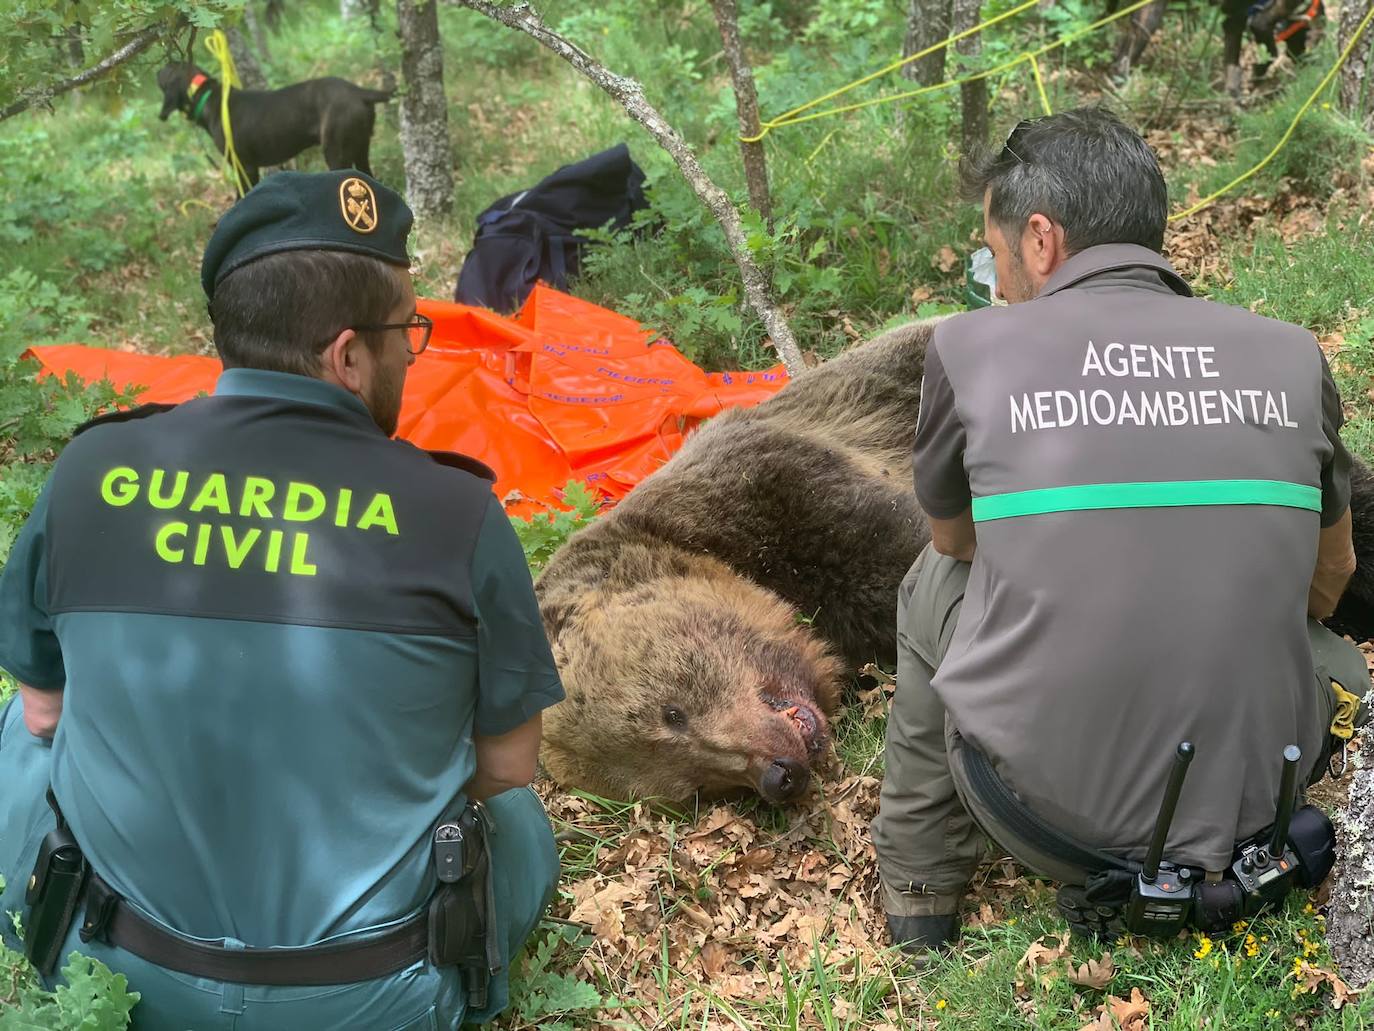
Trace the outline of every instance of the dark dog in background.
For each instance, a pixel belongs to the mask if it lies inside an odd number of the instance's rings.
[[[234,147],[248,179],[245,189],[259,181],[258,168],[284,163],[311,146],[321,145],[329,169],[352,167],[371,175],[369,151],[375,116],[374,105],[390,99],[390,92],[362,88],[339,77],[315,79],[271,91],[231,89],[229,96],[229,115]],[[174,63],[163,68],[156,77],[164,96],[160,120],[179,110],[209,133],[220,152],[224,153],[224,136],[220,114],[223,86],[191,63]]]
[[[1321,0],[1217,0],[1222,13],[1225,79],[1224,89],[1238,99],[1244,86],[1240,62],[1244,35],[1248,29],[1253,39],[1266,53],[1268,59],[1259,61],[1252,68],[1254,82],[1263,79],[1278,54],[1278,44],[1283,43],[1290,57],[1296,60],[1304,57],[1312,28],[1321,20],[1323,13]],[[1122,34],[1112,65],[1112,77],[1119,83],[1124,82],[1162,22],[1167,0],[1158,0],[1132,13]],[[1107,13],[1116,13],[1124,0],[1108,0]]]

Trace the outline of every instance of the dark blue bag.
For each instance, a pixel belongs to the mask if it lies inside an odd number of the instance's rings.
[[[507,315],[519,308],[538,280],[562,290],[579,269],[581,249],[588,241],[576,231],[607,226],[616,231],[628,227],[635,212],[648,206],[643,192],[644,174],[631,158],[627,145],[622,143],[577,163],[561,167],[532,188],[501,198],[478,216],[475,241],[461,268],[454,296],[459,303],[486,307]]]

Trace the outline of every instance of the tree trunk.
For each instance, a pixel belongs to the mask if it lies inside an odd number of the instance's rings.
[[[727,195],[704,172],[694,154],[678,132],[646,101],[641,83],[613,73],[545,25],[526,2],[496,4],[483,0],[450,0],[529,35],[569,63],[619,103],[628,115],[647,129],[674,160],[693,191],[719,222],[742,278],[748,303],[761,321],[790,376],[800,375],[806,368],[794,336],[775,299],[768,279],[751,256],[739,214]]]
[[[924,50],[947,38],[951,33],[952,0],[909,0],[907,27],[902,54],[905,58]],[[934,85],[945,80],[947,48],[942,48],[922,59],[902,66],[901,75],[924,86]]]
[[[963,83],[960,88],[962,112],[961,151],[965,155],[977,153],[985,144],[988,128],[988,92],[986,79]],[[981,10],[981,0],[953,0],[953,30],[956,35],[978,24]],[[958,54],[973,56],[981,53],[981,38],[978,33],[958,41],[955,45]],[[961,70],[961,75],[967,74],[967,70]]]
[[[242,31],[236,27],[229,27],[224,30],[233,61],[243,87],[247,89],[261,90],[268,88],[268,83],[250,43]]]
[[[1367,79],[1372,64],[1371,57],[1374,52],[1374,25],[1370,25],[1357,43],[1339,74],[1339,105],[1350,115],[1366,126],[1370,125],[1371,99]],[[1371,0],[1344,0],[1341,4],[1337,40],[1338,52],[1343,52],[1363,19],[1370,12]]]
[[[760,123],[756,90],[751,67],[743,51],[738,28],[736,0],[711,0],[721,37],[725,56],[731,70],[741,136],[755,136],[759,133]],[[763,141],[747,142],[741,140],[740,146],[750,204],[767,222],[771,222],[771,199]]]
[[[270,54],[265,33],[257,16],[253,0],[249,0],[244,7],[244,23],[247,29],[257,55],[264,61],[271,62]]]
[[[401,41],[401,68],[405,91],[400,104],[401,135],[406,177],[406,195],[417,216],[424,218],[451,211],[454,189],[446,100],[443,84],[443,58],[439,35],[436,0],[397,0],[398,24]]]
[[[1327,938],[1342,977],[1357,989],[1374,980],[1374,888],[1374,771],[1366,761],[1352,773],[1347,805],[1333,817],[1338,833],[1338,863],[1333,873],[1327,929]]]
[[[78,69],[82,68],[86,62],[83,39],[84,27],[81,23],[76,23],[64,30],[68,57],[72,67]]]
[[[1116,51],[1111,66],[1111,75],[1118,84],[1124,84],[1162,23],[1166,6],[1166,0],[1157,1],[1135,11],[1120,30]]]

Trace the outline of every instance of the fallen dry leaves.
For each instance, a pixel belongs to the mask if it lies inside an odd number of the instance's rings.
[[[838,967],[859,961],[868,970],[882,969],[886,941],[868,824],[877,809],[878,779],[850,774],[827,784],[799,808],[786,812],[786,826],[767,828],[726,802],[709,807],[691,824],[640,805],[610,824],[597,804],[544,785],[544,797],[556,827],[582,828],[605,839],[580,879],[568,878],[554,915],[585,925],[596,938],[596,948],[581,959],[585,975],[610,976],[622,998],[659,998],[663,990],[655,978],[665,962],[683,978],[682,991],[692,982],[708,982],[713,992],[729,1000],[781,992],[781,966],[794,971],[809,967],[819,942],[827,966]]]
[[[1333,1009],[1340,1009],[1349,1002],[1353,1001],[1362,993],[1351,988],[1334,972],[1305,963],[1296,979],[1298,990],[1302,993],[1316,993],[1324,983],[1332,990],[1330,1002]]]
[[[1095,1009],[1096,1019],[1091,1023],[1083,1026],[1079,1031],[1143,1031],[1147,1031],[1149,1024],[1150,1005],[1139,988],[1132,988],[1130,999],[1124,1000],[1113,995],[1108,995],[1104,1003]]]
[[[1061,976],[1065,976],[1070,983],[1099,990],[1105,990],[1117,971],[1111,953],[1106,953],[1099,959],[1091,959],[1076,966],[1070,952],[1070,940],[1068,935],[1046,935],[1035,940],[1018,963],[1018,970],[1022,970],[1039,984],[1043,985]]]
[[[1105,953],[1099,960],[1091,959],[1076,968],[1070,962],[1068,978],[1071,982],[1080,986],[1101,990],[1106,988],[1116,973],[1115,965],[1110,953]]]

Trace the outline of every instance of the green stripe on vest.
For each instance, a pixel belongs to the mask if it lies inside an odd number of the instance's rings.
[[[1263,480],[1200,480],[1123,483],[1088,484],[1014,492],[975,498],[972,502],[972,518],[976,522],[1068,511],[1210,505],[1271,505],[1321,511],[1321,492],[1319,488],[1285,481]]]

